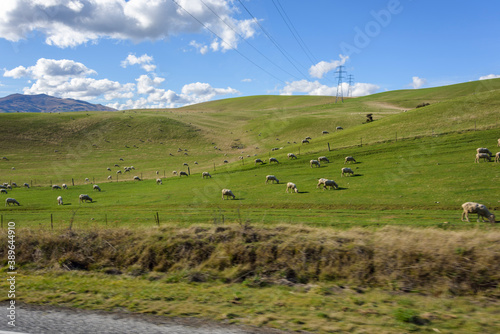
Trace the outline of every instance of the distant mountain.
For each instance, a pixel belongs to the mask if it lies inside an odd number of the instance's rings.
[[[83,111],[116,111],[116,109],[106,107],[100,104],[92,104],[84,101],[71,99],[62,99],[44,94],[34,95],[13,94],[0,99],[0,112],[47,112],[45,113],[54,112]]]

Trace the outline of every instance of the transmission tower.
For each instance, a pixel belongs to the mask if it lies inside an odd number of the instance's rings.
[[[354,76],[350,74],[347,77],[349,87],[348,85],[348,91],[347,95],[348,97],[352,97],[352,89],[354,80]]]
[[[344,72],[344,67],[345,66],[341,65],[339,67],[338,65],[336,72],[338,80],[337,88],[336,99],[335,103],[337,103],[339,96],[340,96],[342,103],[343,101],[343,94],[342,83]]]

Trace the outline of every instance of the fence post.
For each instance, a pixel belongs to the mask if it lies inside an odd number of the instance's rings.
[[[188,166],[187,170],[188,168],[188,175],[190,175],[190,167]]]
[[[72,184],[74,187],[74,178],[72,178]]]
[[[53,231],[53,214],[51,214],[51,228]]]
[[[328,146],[328,151],[330,151],[330,144],[328,143],[327,142]]]

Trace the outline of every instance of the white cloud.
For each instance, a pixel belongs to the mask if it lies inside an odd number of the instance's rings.
[[[145,71],[150,72],[154,71],[156,69],[156,65],[150,63],[154,62],[153,61],[153,57],[146,54],[142,55],[143,56],[138,57],[132,54],[129,54],[125,60],[121,62],[121,67],[125,68],[129,65],[140,65]]]
[[[340,54],[339,56],[340,60],[335,60],[330,62],[322,61],[317,64],[310,67],[309,72],[309,73],[312,77],[320,79],[327,73],[335,69],[339,66],[344,65],[345,63],[349,58],[349,56],[344,56]]]
[[[418,89],[420,88],[427,83],[427,80],[423,78],[419,78],[418,76],[414,76],[413,78],[412,76],[412,83],[411,83],[408,85],[414,89]]]
[[[299,80],[301,81],[295,81],[287,84],[280,92],[281,95],[293,95],[294,93],[298,93],[310,95],[335,96],[337,93],[337,86],[329,86],[321,84],[317,81]],[[369,95],[375,93],[380,87],[374,84],[366,83],[355,83],[352,87],[352,95],[353,97]],[[344,83],[342,85],[342,89],[344,96],[347,96],[349,85],[350,84]]]
[[[478,79],[480,80],[484,80],[491,79],[500,78],[500,75],[492,74],[488,74],[490,75],[482,76]]]
[[[243,79],[240,81],[245,82],[252,82],[252,79],[248,78],[244,78],[246,79]]]
[[[200,1],[186,0],[176,0],[182,9],[174,1],[164,0],[153,0],[149,1],[137,0],[11,0],[3,0],[0,9],[0,38],[4,38],[10,41],[18,41],[27,37],[35,31],[44,35],[46,43],[60,47],[73,47],[88,42],[95,42],[102,38],[139,41],[150,40],[160,40],[181,34],[204,34],[208,36],[213,36],[200,23],[193,19],[192,15],[226,41],[217,43],[212,45],[212,50],[227,50],[237,46],[240,41],[239,35],[250,39],[255,33],[256,23],[252,20],[239,20],[234,17],[236,10],[231,0],[214,0],[206,1],[212,10],[217,12],[222,21],[216,16]],[[233,29],[229,28],[223,21],[231,25]]]

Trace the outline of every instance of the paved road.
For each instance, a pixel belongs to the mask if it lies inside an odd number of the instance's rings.
[[[40,333],[61,334],[86,334],[91,333],[108,334],[114,333],[132,334],[141,333],[154,334],[158,333],[179,334],[247,334],[251,333],[264,334],[282,334],[286,332],[269,329],[265,329],[228,325],[196,319],[186,318],[177,318],[173,319],[159,316],[104,312],[30,305],[16,305],[16,315],[15,327],[9,326],[7,316],[8,312],[6,303],[1,303],[0,308],[0,334],[4,331],[9,332],[36,334]]]

